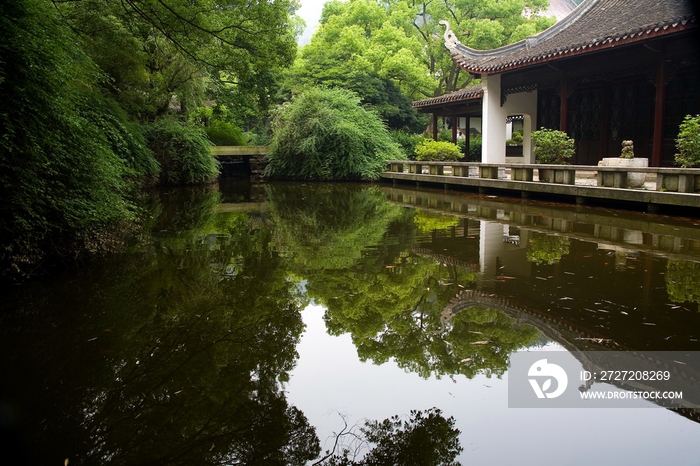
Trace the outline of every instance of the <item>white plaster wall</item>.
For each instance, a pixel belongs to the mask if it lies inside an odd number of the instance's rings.
[[[482,106],[482,163],[505,163],[506,119],[507,116],[506,109],[500,105],[501,93],[501,75],[482,76],[483,95]]]
[[[532,123],[537,121],[537,91],[512,94],[508,95],[504,107],[506,116],[513,115],[524,115],[523,126],[523,163],[535,163],[534,156],[532,149],[531,133],[534,129]]]
[[[537,91],[520,93],[508,95],[505,105],[501,106],[501,75],[490,75],[482,77],[483,90],[484,94],[482,104],[483,119],[482,124],[482,163],[506,163],[505,144],[507,139],[506,118],[510,115],[524,115],[523,130],[523,163],[534,163],[534,155],[532,149],[531,133],[533,129],[532,122],[536,122],[537,116]]]

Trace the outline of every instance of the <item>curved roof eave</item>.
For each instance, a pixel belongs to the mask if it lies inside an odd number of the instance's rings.
[[[475,74],[495,74],[514,69],[623,45],[696,27],[697,20],[693,11],[682,2],[678,2],[681,6],[670,12],[664,12],[667,16],[678,13],[673,19],[663,18],[652,24],[647,21],[644,26],[633,25],[610,34],[598,34],[592,30],[587,38],[583,32],[587,26],[582,19],[588,15],[599,14],[601,24],[607,24],[603,19],[610,5],[620,0],[586,0],[561,21],[541,33],[518,42],[495,49],[483,51],[473,49],[462,44],[451,31],[448,21],[439,22],[447,27],[444,36],[446,47],[450,50],[453,59],[462,69]],[[583,37],[578,41],[557,45],[557,40],[567,40],[566,36]]]

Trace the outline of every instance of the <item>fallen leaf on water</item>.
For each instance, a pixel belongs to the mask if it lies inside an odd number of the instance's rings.
[[[471,358],[467,358],[462,360],[461,359],[460,363],[464,363],[472,361],[471,360]]]

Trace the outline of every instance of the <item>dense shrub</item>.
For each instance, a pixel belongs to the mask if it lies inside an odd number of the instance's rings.
[[[675,154],[675,163],[684,168],[700,167],[700,115],[692,116],[687,114],[679,128],[679,133],[676,142],[676,147],[679,153]]]
[[[146,127],[145,133],[148,145],[161,167],[160,178],[160,183],[165,185],[192,184],[210,182],[217,177],[219,170],[218,164],[212,153],[211,144],[203,130],[171,119],[163,119]]]
[[[459,161],[463,156],[458,146],[450,142],[440,141],[435,141],[431,139],[425,139],[415,148],[416,160],[423,161]]]
[[[104,98],[100,95],[94,94],[89,98],[89,102],[84,111],[85,116],[94,123],[105,136],[112,150],[124,163],[125,175],[150,184],[156,181],[160,168],[151,151],[147,146],[143,132],[143,126],[137,122],[130,121],[125,111],[113,100]]]
[[[482,136],[479,134],[471,134],[469,140],[469,156],[468,161],[473,162],[480,162],[482,153]]]
[[[568,164],[568,159],[573,156],[575,151],[574,146],[575,142],[574,139],[568,137],[566,133],[561,131],[542,128],[532,133],[532,139],[535,144],[534,148],[536,157],[536,162],[542,164]]]
[[[115,227],[123,221],[133,218],[132,206],[125,199],[125,164],[115,153],[113,145],[118,141],[104,130],[126,135],[123,130],[97,108],[89,115],[85,112],[92,107],[91,95],[98,93],[98,72],[92,61],[81,52],[74,37],[62,24],[50,2],[38,0],[11,0],[0,2],[0,150],[0,262],[3,274],[25,273],[30,265],[51,252],[74,254],[86,248],[100,249],[110,241],[105,228]]]
[[[402,152],[406,158],[411,159],[415,159],[415,148],[423,139],[422,135],[411,134],[403,130],[394,130],[390,132],[392,138],[399,146]]]
[[[225,121],[213,120],[210,125],[204,128],[207,135],[213,144],[225,146],[241,146],[246,144],[246,141],[243,132],[237,127],[231,123]]]
[[[272,127],[273,135],[269,151],[269,162],[265,173],[267,177],[318,180],[342,180],[377,179],[385,169],[387,160],[403,158],[397,145],[391,138],[388,131],[377,114],[362,107],[358,98],[351,92],[340,89],[311,88],[276,109]]]

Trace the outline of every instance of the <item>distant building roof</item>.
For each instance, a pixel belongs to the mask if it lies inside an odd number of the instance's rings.
[[[565,17],[582,1],[580,0],[574,2],[574,0],[550,0],[548,8],[541,14],[546,17],[556,16],[557,21],[561,21]]]
[[[550,61],[578,54],[587,53],[681,31],[697,27],[696,11],[692,0],[584,0],[578,7],[561,21],[541,33],[519,42],[492,50],[484,51],[475,50],[461,44],[449,27],[449,23],[442,21],[447,27],[445,34],[445,45],[450,50],[455,62],[467,71],[478,74],[492,74],[533,64]]]
[[[483,93],[482,84],[480,83],[473,86],[440,96],[412,102],[412,106],[415,108],[419,108],[426,107],[448,103],[460,102],[483,98]]]

